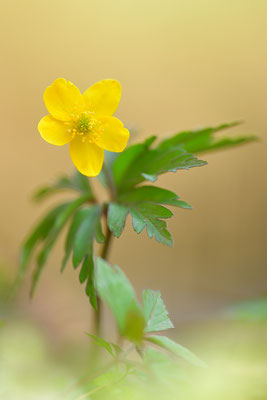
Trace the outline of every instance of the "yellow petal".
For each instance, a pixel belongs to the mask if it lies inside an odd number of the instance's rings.
[[[97,176],[101,171],[104,159],[104,150],[99,147],[95,144],[87,141],[83,144],[81,136],[76,136],[70,143],[70,154],[73,162],[77,169],[83,174],[87,176]]]
[[[47,87],[44,93],[44,101],[47,109],[52,116],[56,119],[63,121],[68,121],[72,119],[71,115],[77,115],[84,110],[83,103],[83,99],[81,94],[78,88],[73,84],[69,81],[67,81],[63,78],[59,78],[53,82],[51,86]]]
[[[94,112],[100,115],[106,115],[111,116],[116,110],[119,104],[121,96],[121,86],[119,82],[115,80],[108,79],[97,82],[93,85],[84,92],[83,96],[86,108],[90,111]]]
[[[114,117],[98,117],[97,119],[99,128],[97,130],[98,135],[95,141],[98,146],[106,150],[113,152],[122,152],[125,148],[127,144],[130,135],[128,130],[126,129],[121,121]]]
[[[42,138],[46,141],[51,144],[60,146],[70,142],[72,138],[70,133],[68,131],[68,127],[62,122],[55,119],[49,115],[43,117],[39,123],[38,125],[38,129],[40,133]]]

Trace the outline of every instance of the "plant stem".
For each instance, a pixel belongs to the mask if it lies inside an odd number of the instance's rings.
[[[103,246],[100,256],[102,258],[107,261],[109,252],[112,239],[112,233],[109,228],[108,226],[107,219],[107,205],[104,210],[104,212],[106,228],[105,240]],[[103,164],[103,171],[105,175],[106,179],[106,182],[109,190],[110,198],[111,200],[115,200],[116,196],[116,188],[114,184],[113,177],[110,171],[106,166],[107,165]],[[100,298],[97,294],[97,311],[93,314],[95,314],[94,318],[95,318],[94,324],[95,328],[95,333],[97,336],[101,336],[101,325],[102,307],[102,303]]]
[[[96,298],[97,302],[97,310],[94,314],[95,318],[95,329],[96,333],[94,333],[98,336],[101,336],[101,323],[102,307],[102,303],[100,298],[97,294]],[[106,232],[105,241],[101,252],[100,257],[106,260],[107,260],[112,238],[112,234],[108,227],[107,222],[107,218],[105,215],[106,221]]]

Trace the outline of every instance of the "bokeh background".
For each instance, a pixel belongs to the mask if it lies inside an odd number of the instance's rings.
[[[0,163],[1,195],[0,258],[2,274],[8,282],[13,278],[18,265],[19,247],[25,235],[48,206],[49,202],[40,206],[32,205],[31,194],[38,186],[50,182],[62,172],[71,172],[73,168],[66,145],[60,148],[48,144],[42,140],[37,130],[37,123],[46,112],[42,97],[45,88],[57,77],[63,77],[73,82],[83,91],[94,82],[106,78],[115,78],[121,82],[123,90],[122,100],[116,115],[136,132],[132,137],[132,143],[153,134],[164,137],[180,130],[200,127],[244,119],[244,125],[234,129],[234,133],[255,133],[260,138],[259,142],[229,150],[202,156],[209,162],[207,166],[161,177],[158,184],[176,192],[195,207],[193,211],[177,210],[169,225],[175,241],[175,248],[169,249],[144,235],[140,237],[133,232],[129,222],[121,240],[115,240],[110,259],[124,269],[139,294],[143,288],[160,289],[177,328],[186,344],[195,323],[214,320],[227,306],[243,300],[263,295],[267,288],[266,251],[266,175],[267,159],[266,155],[267,31],[267,4],[265,0],[163,0],[97,0],[65,0],[27,1],[14,0],[2,3],[0,16],[1,48],[1,152]],[[34,299],[29,301],[27,281],[21,291],[15,318],[34,324],[50,342],[56,345],[75,341],[86,342],[84,332],[90,330],[90,308],[86,297],[78,282],[77,273],[69,266],[63,275],[59,273],[63,241],[59,241],[41,279]],[[107,312],[105,326],[107,333],[114,330]]]

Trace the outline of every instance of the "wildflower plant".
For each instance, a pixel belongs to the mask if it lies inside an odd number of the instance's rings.
[[[157,377],[158,366],[162,372],[166,363],[171,363],[173,369],[181,367],[180,360],[201,368],[206,364],[190,351],[166,336],[156,334],[174,327],[159,291],[143,290],[142,304],[138,303],[133,287],[120,268],[109,264],[107,260],[113,236],[119,238],[123,233],[127,218],[131,220],[133,229],[138,235],[145,229],[149,237],[164,245],[173,246],[173,240],[166,221],[173,216],[174,208],[191,209],[190,204],[183,200],[175,193],[156,184],[158,175],[204,166],[208,163],[197,157],[203,153],[227,148],[255,140],[255,136],[215,138],[217,133],[238,126],[238,122],[200,129],[176,133],[166,139],[160,140],[154,135],[140,143],[129,145],[125,151],[129,136],[129,132],[118,119],[112,116],[119,104],[121,93],[120,84],[114,80],[106,80],[96,83],[82,94],[72,83],[60,78],[45,90],[44,101],[50,114],[41,119],[38,128],[41,135],[48,143],[59,146],[69,143],[71,157],[77,169],[73,174],[60,177],[52,184],[41,188],[34,194],[34,199],[39,202],[62,191],[74,192],[75,197],[58,204],[48,211],[27,237],[22,247],[17,283],[26,275],[32,257],[38,249],[34,264],[31,293],[33,294],[51,251],[63,228],[67,228],[61,271],[66,267],[67,262],[71,257],[74,269],[79,271],[80,284],[85,284],[85,292],[95,313],[95,329],[89,335],[94,342],[109,353],[113,361],[96,377],[88,382],[86,387],[88,391],[82,398],[93,396],[100,391],[104,393],[112,386],[108,398],[112,398],[112,392],[115,386],[122,396],[126,382],[131,386],[130,376],[142,382],[153,374]],[[135,349],[140,358],[138,362],[129,358],[129,350],[125,345],[112,343],[101,337],[101,301],[108,305],[114,317],[120,338],[129,343],[131,350]],[[101,201],[94,193],[91,177],[97,176],[109,196],[109,201]],[[103,246],[99,257],[95,253],[95,241]],[[104,149],[117,154],[106,158],[103,166]]]

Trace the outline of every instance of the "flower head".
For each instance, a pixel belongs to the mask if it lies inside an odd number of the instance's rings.
[[[115,80],[107,79],[96,83],[89,88],[82,94],[76,86],[63,78],[59,78],[53,82],[51,86],[47,87],[44,93],[44,100],[46,107],[50,114],[42,118],[38,125],[38,129],[43,139],[51,144],[60,146],[69,143],[70,145],[70,154],[73,162],[77,169],[83,174],[89,176],[95,176],[99,174],[102,168],[104,157],[104,150],[115,152],[122,152],[126,147],[129,137],[129,132],[120,120],[112,116],[118,106],[121,95],[121,85]]]

